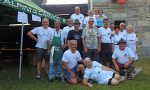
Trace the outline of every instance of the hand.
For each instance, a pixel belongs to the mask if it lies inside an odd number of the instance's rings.
[[[51,50],[49,50],[48,49],[47,54],[50,54],[51,52]]]
[[[128,68],[129,66],[129,64],[127,62],[124,66],[124,68]]]
[[[88,87],[92,87],[94,86],[90,83],[88,83]]]
[[[72,79],[75,79],[75,75],[76,74],[72,73],[71,74]]]
[[[65,48],[65,45],[62,45],[62,50],[66,49]]]
[[[120,70],[118,66],[116,65],[115,64],[115,68],[118,73]]]
[[[98,54],[101,50],[101,48],[99,46],[97,49]]]
[[[86,48],[84,48],[84,52],[87,53],[88,51],[88,49]]]

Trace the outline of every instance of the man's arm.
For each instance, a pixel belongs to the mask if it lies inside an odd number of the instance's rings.
[[[66,62],[63,61],[63,65],[64,69],[66,69],[70,74],[72,78],[75,78],[75,75],[68,66]]]
[[[27,34],[31,39],[37,42],[38,42],[38,40],[33,34],[30,30]]]
[[[112,58],[112,61],[114,65],[117,72],[121,71],[120,70],[117,64],[116,59]]]
[[[90,83],[88,83],[88,79],[84,78],[83,81],[83,85],[90,87],[92,87],[94,86]]]

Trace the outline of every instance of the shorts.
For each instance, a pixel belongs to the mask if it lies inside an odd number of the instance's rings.
[[[71,80],[72,78],[69,72],[65,69],[64,68],[64,73],[67,79]],[[75,75],[78,67],[78,66],[77,64],[75,67],[71,69],[71,70]]]
[[[108,84],[109,85],[111,85],[111,82],[115,75],[115,73],[113,73],[112,78],[109,79]]]
[[[45,62],[49,62],[49,54],[47,53],[47,49],[37,48],[37,62],[42,62],[43,58],[45,61]]]

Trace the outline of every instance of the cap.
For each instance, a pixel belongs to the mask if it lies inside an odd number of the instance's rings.
[[[123,39],[120,39],[119,43],[118,41],[118,44],[123,43],[127,44],[125,43],[127,42]]]
[[[77,19],[75,19],[74,22],[74,24],[80,24],[80,21]]]

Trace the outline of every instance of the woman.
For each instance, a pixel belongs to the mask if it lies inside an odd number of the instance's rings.
[[[83,79],[83,85],[85,85],[89,87],[93,87],[93,85],[87,81],[90,79],[91,79],[99,83],[99,84],[103,84],[108,85],[106,84],[111,85],[115,85],[119,84],[120,81],[124,80],[124,78],[121,78],[119,74],[115,73],[117,72],[109,68],[104,66],[96,61],[90,61],[92,60],[88,57],[84,59],[84,64],[86,67]]]
[[[134,32],[134,27],[132,25],[128,25],[127,28],[127,34],[126,39],[127,47],[128,47],[133,51],[135,58],[133,59],[138,60],[137,49],[138,51],[138,40],[137,36]]]

